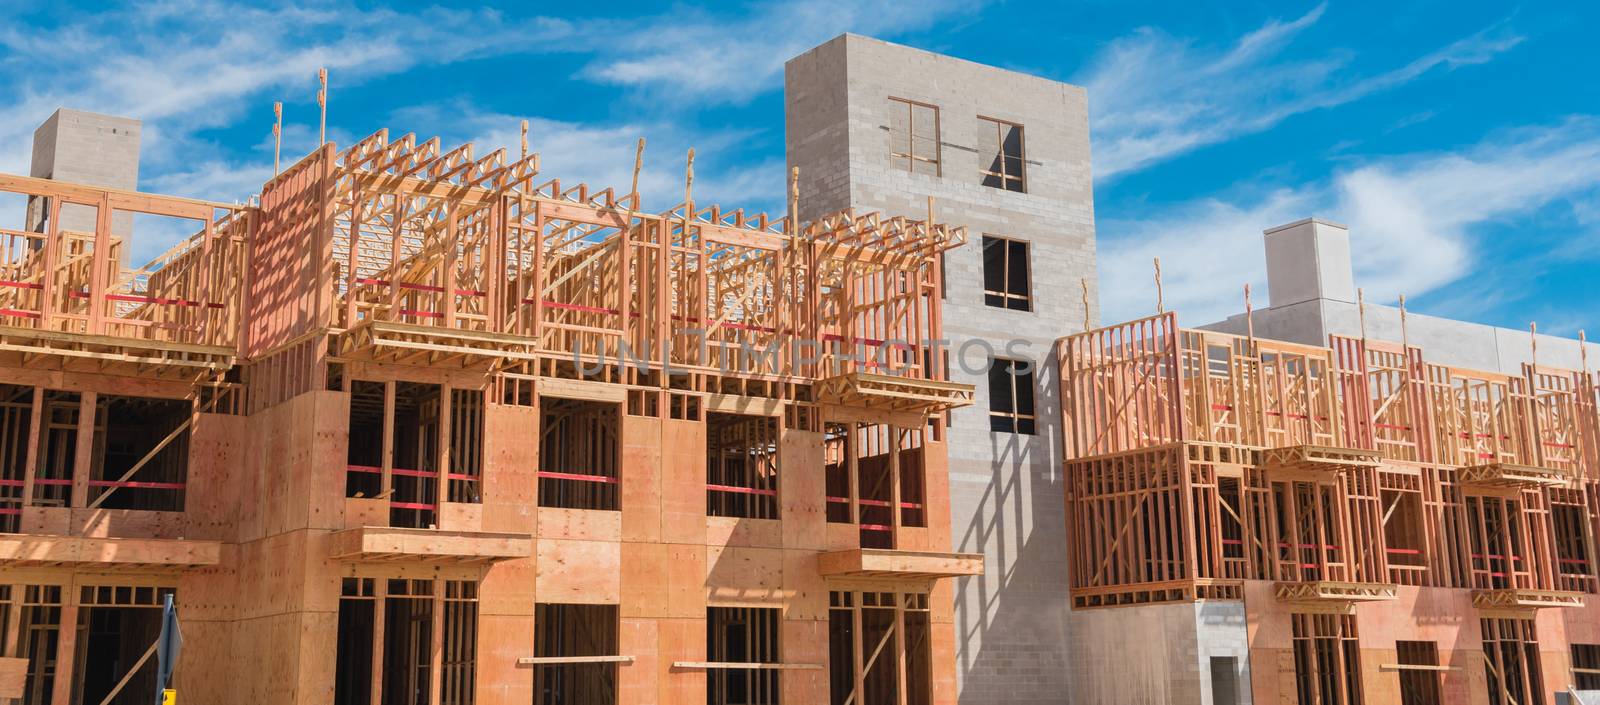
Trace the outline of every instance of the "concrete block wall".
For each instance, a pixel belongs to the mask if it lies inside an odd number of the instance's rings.
[[[129,190],[137,190],[142,123],[137,119],[104,115],[61,107],[35,130],[29,176],[67,182]],[[62,207],[61,229],[85,232],[94,232],[96,210],[91,207],[70,204]],[[114,215],[111,233],[127,242],[133,231],[133,213],[122,212]],[[42,203],[30,203],[26,223],[27,229],[38,230],[46,216]],[[123,250],[123,259],[126,264],[127,246]]]
[[[957,582],[958,671],[962,703],[1061,703],[1069,691],[1068,659],[1082,641],[1069,633],[1064,505],[1057,381],[1054,372],[1053,340],[1085,327],[1080,280],[1087,279],[1094,302],[1095,256],[1086,95],[1082,88],[855,35],[842,35],[791,60],[786,69],[786,118],[789,164],[800,168],[801,217],[809,219],[849,206],[924,219],[933,196],[936,220],[967,226],[969,243],[947,254],[944,325],[952,346],[951,377],[977,387],[976,404],[954,412],[949,435],[952,527],[955,550],[986,554],[986,575]],[[989,431],[986,368],[994,354],[1034,362],[1037,432],[1033,436]],[[939,110],[941,165],[937,176],[910,173],[892,166],[889,154],[890,97],[935,105]],[[1029,242],[1033,311],[1010,311],[984,305],[981,239],[986,234]],[[979,115],[1024,125],[1026,194],[982,186],[978,149]]]
[[[1363,311],[1357,300],[1346,231],[1341,225],[1313,218],[1265,230],[1264,235],[1269,277],[1272,282],[1271,306],[1254,312],[1248,322],[1244,313],[1198,327],[1241,335],[1253,328],[1256,336],[1315,345],[1327,345],[1329,334],[1421,346],[1426,362],[1519,375],[1523,364],[1534,360],[1534,338],[1528,329],[1510,329],[1407,311],[1403,325],[1399,308],[1369,302]],[[1537,361],[1540,365],[1577,370],[1586,364],[1579,340],[1542,334],[1537,336]],[[1586,351],[1588,359],[1600,361],[1600,346],[1589,344]]]

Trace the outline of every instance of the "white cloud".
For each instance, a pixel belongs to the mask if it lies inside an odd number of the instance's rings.
[[[202,0],[141,5],[136,8],[75,16],[73,23],[49,30],[12,25],[0,32],[0,47],[26,59],[0,63],[0,75],[12,88],[5,106],[0,106],[0,171],[25,172],[32,129],[60,106],[137,117],[147,123],[144,163],[159,173],[194,156],[185,152],[195,131],[232,123],[253,107],[265,132],[270,126],[270,101],[286,96],[308,101],[316,92],[316,69],[328,67],[332,93],[375,76],[402,72],[418,65],[450,63],[478,56],[548,48],[573,33],[567,23],[542,19],[511,23],[495,13],[429,9],[413,15],[350,9],[309,10],[294,8],[261,9]]]
[[[722,203],[726,208],[767,209],[774,218],[783,215],[784,167],[781,159],[728,167],[730,155],[738,155],[752,132],[738,129],[692,132],[667,121],[641,121],[616,124],[582,124],[536,117],[529,119],[530,151],[539,153],[541,169],[546,178],[560,178],[565,186],[586,183],[595,191],[613,187],[620,196],[630,190],[637,138],[647,139],[639,184],[643,211],[661,211],[680,203],[684,192],[687,149],[696,148],[694,195],[697,204]],[[464,142],[472,142],[479,158],[504,146],[512,159],[519,154],[519,116],[474,112],[469,105],[414,107],[398,112],[390,122],[416,127],[420,142],[433,136],[424,130],[438,130],[446,150]]]
[[[1089,90],[1096,179],[1104,179],[1143,168],[1203,146],[1266,130],[1294,115],[1344,104],[1406,83],[1436,69],[1447,70],[1488,61],[1522,41],[1496,26],[1452,43],[1400,67],[1374,75],[1348,76],[1349,52],[1331,51],[1305,59],[1283,59],[1280,52],[1320,20],[1327,6],[1320,5],[1292,21],[1272,20],[1222,51],[1196,46],[1192,40],[1175,38],[1150,27],[1114,41],[1093,60],[1078,81]]]
[[[1415,297],[1457,281],[1475,265],[1474,229],[1501,219],[1528,214],[1559,201],[1567,201],[1578,217],[1594,208],[1600,189],[1600,119],[1576,118],[1557,125],[1511,131],[1459,152],[1385,157],[1334,175],[1329,182],[1229,200],[1214,198],[1180,204],[1136,221],[1102,221],[1100,262],[1105,320],[1118,320],[1149,314],[1154,306],[1150,258],[1162,257],[1166,305],[1192,324],[1208,322],[1242,310],[1241,285],[1248,281],[1257,292],[1256,305],[1265,306],[1266,285],[1261,230],[1317,214],[1350,225],[1356,279],[1371,301],[1393,301],[1399,294]],[[1218,281],[1216,272],[1236,272],[1241,281]]]
[[[886,35],[928,27],[951,16],[975,11],[982,3],[951,0],[927,0],[915,3],[899,3],[886,0],[817,0],[810,2],[777,2],[758,5],[745,17],[736,21],[673,6],[672,14],[643,23],[617,36],[601,57],[587,67],[586,74],[603,82],[644,88],[651,96],[673,101],[693,100],[716,103],[742,103],[780,84],[784,63],[790,58],[845,31],[877,35]]]

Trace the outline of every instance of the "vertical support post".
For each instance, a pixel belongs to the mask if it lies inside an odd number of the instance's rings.
[[[897,705],[909,705],[908,679],[906,657],[909,647],[905,625],[905,603],[910,597],[910,593],[901,591],[895,591],[894,621],[895,647],[892,654],[896,668],[897,688]]]
[[[384,381],[384,403],[382,436],[381,483],[379,495],[387,501],[393,488],[394,451],[396,400],[396,384],[394,380]]]
[[[346,303],[341,327],[348,330],[356,325],[356,306],[361,251],[361,226],[363,214],[364,202],[358,180],[352,188],[352,198],[353,202],[350,229],[348,263],[346,275],[345,299]],[[393,288],[398,287],[398,282],[392,280],[389,285]],[[396,222],[395,227],[400,227],[400,223]]]
[[[440,386],[439,417],[438,462],[439,474],[437,480],[435,523],[436,527],[443,528],[443,507],[448,498],[449,482],[453,460],[453,414],[453,387],[447,382]],[[442,588],[442,584],[437,584],[436,588]]]
[[[320,113],[319,142],[319,146],[326,144],[327,91],[328,85],[327,79],[328,73],[326,68],[319,68],[318,75],[320,85],[317,97]]]
[[[92,469],[95,419],[97,407],[97,392],[85,391],[80,394],[80,400],[76,442],[72,475],[71,496],[70,507],[85,507],[88,503],[89,479]]]
[[[447,206],[446,227],[446,242],[443,274],[441,282],[444,299],[444,327],[453,329],[456,323],[458,262],[457,258],[459,235],[458,202],[453,201]],[[398,286],[399,282],[397,281],[391,285]]]
[[[50,702],[54,705],[70,705],[72,701],[72,693],[76,678],[75,662],[78,649],[77,645],[79,616],[79,600],[77,578],[68,578],[62,587],[61,616],[59,623],[53,687]]]
[[[28,436],[23,491],[21,498],[21,507],[27,507],[33,504],[40,450],[40,433],[43,422],[44,406],[44,388],[36,385],[33,390]]]
[[[111,241],[111,209],[109,195],[102,193],[98,202],[90,276],[88,291],[89,320],[87,332],[92,335],[105,335],[105,311],[107,282],[113,273],[109,271],[112,261],[110,255]]]
[[[273,127],[274,147],[274,168],[273,172],[275,177],[280,173],[282,132],[282,102],[274,102],[273,107],[275,118],[275,122]]]
[[[373,596],[374,606],[374,619],[372,649],[372,666],[370,696],[370,705],[379,705],[383,704],[385,624],[387,593],[387,580],[383,578],[373,578],[374,584]],[[385,483],[389,477],[386,471]]]
[[[50,330],[57,297],[55,292],[56,286],[57,264],[61,256],[60,247],[61,232],[60,227],[61,201],[59,196],[48,198],[48,210],[44,252],[44,266],[41,277],[39,329]]]
[[[442,578],[436,576],[432,579],[431,614],[432,622],[431,635],[428,691],[429,695],[427,702],[433,705],[441,704],[443,658],[445,602],[444,598],[445,582]]]
[[[891,548],[902,548],[901,533],[902,524],[901,465],[901,448],[904,438],[908,431],[897,426],[887,425],[889,445],[888,449],[889,459],[891,518]]]
[[[21,584],[10,584],[10,589],[5,632],[0,643],[0,656],[15,658],[21,656],[21,628],[23,607],[25,600],[26,586]]]
[[[854,683],[853,688],[854,697],[851,702],[859,704],[864,703],[865,697],[865,656],[864,651],[867,645],[862,617],[863,611],[862,600],[865,593],[852,591],[845,593],[851,596],[852,635],[854,642],[852,650]]]

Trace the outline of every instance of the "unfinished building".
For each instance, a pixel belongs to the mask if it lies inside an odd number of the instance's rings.
[[[347,148],[328,143],[270,180],[247,206],[0,174],[0,190],[42,217],[0,230],[0,697],[33,704],[148,702],[160,600],[174,593],[187,642],[175,678],[183,702],[308,704],[641,703],[900,705],[955,702],[952,577],[979,574],[983,557],[951,552],[944,411],[971,402],[972,387],[947,380],[941,354],[940,254],[965,242],[962,227],[846,209],[810,219],[774,218],[694,202],[691,170],[679,205],[662,214],[639,211],[639,195],[542,176],[536,155],[480,154],[382,130]],[[131,244],[112,224],[129,215],[177,220],[194,234],[141,268],[123,265]],[[62,218],[65,209],[89,213],[85,226]]]
[[[1361,703],[1534,705],[1557,702],[1597,687],[1600,626],[1595,538],[1600,531],[1600,391],[1581,345],[1549,345],[1574,367],[1557,367],[1522,333],[1527,359],[1509,371],[1460,365],[1458,349],[1438,355],[1412,338],[1403,311],[1396,329],[1367,326],[1367,309],[1349,287],[1355,331],[1329,333],[1322,321],[1279,312],[1262,317],[1277,331],[1317,331],[1293,341],[1264,338],[1251,311],[1216,328],[1243,328],[1240,333],[1180,328],[1173,312],[1067,336],[1060,343],[1073,606],[1085,614],[1082,635],[1102,645],[1104,662],[1079,664],[1075,691],[1087,703],[1115,696],[1130,702],[1357,704]],[[1273,299],[1287,308],[1308,300],[1292,289],[1349,281],[1348,248],[1324,222],[1305,221],[1268,232],[1269,260],[1285,268],[1324,267],[1312,276],[1275,270]],[[1274,246],[1299,254],[1273,258]],[[1473,354],[1503,357],[1505,348]]]
[[[786,64],[786,140],[789,163],[801,169],[802,218],[849,206],[916,218],[959,220],[971,233],[969,246],[948,251],[942,259],[942,300],[951,379],[976,387],[974,404],[949,413],[952,542],[956,549],[984,554],[985,574],[956,580],[961,702],[972,704],[1042,705],[1061,702],[1073,688],[1067,663],[1076,652],[1094,653],[1093,645],[1074,636],[1066,597],[1067,565],[1056,386],[1052,376],[1054,341],[1065,331],[1082,330],[1092,310],[1079,302],[1096,291],[1094,219],[1089,161],[1088,98],[1084,88],[848,33],[803,53]]]

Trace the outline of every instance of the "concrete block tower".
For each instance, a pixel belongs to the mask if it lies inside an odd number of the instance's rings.
[[[1079,87],[846,33],[795,58],[786,65],[786,140],[789,166],[799,167],[801,218],[809,220],[848,206],[919,218],[932,218],[968,227],[969,243],[946,254],[944,315],[951,380],[977,386],[976,404],[954,411],[949,432],[952,528],[955,549],[986,554],[986,575],[960,580],[955,589],[961,703],[1060,703],[1066,696],[1074,642],[1069,636],[1058,400],[1052,346],[1057,337],[1085,328],[1082,285],[1095,292],[1095,251],[1086,93]]]
[[[29,176],[81,184],[133,191],[137,190],[142,122],[136,119],[99,114],[62,107],[56,111],[35,130]],[[95,209],[70,203],[61,210],[61,229],[81,232],[94,232]],[[113,217],[112,234],[126,241],[132,235],[133,219],[132,213],[120,212]],[[27,220],[28,230],[42,230],[45,218],[41,202],[30,204]]]

